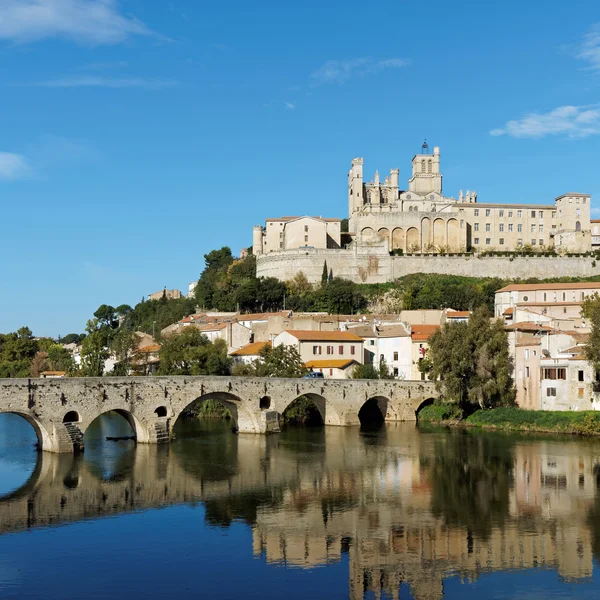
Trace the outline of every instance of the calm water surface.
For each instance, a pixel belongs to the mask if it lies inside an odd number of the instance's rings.
[[[95,421],[85,436],[86,454],[78,457],[36,454],[34,430],[20,417],[0,414],[0,599],[198,598],[374,598],[433,600],[444,598],[600,598],[600,441],[565,438],[512,436],[474,432],[420,431],[408,423],[365,432],[355,428],[295,428],[276,436],[233,435],[226,421],[180,421],[176,440],[170,446],[136,447],[134,442],[106,442],[106,436],[130,435],[129,425],[119,415],[106,415]]]

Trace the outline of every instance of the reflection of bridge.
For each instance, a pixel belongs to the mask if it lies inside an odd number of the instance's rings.
[[[41,449],[53,452],[70,452],[83,445],[83,435],[94,419],[109,411],[117,411],[129,421],[139,443],[155,443],[169,440],[174,422],[192,402],[212,399],[220,401],[231,411],[236,429],[244,433],[265,433],[278,430],[278,418],[295,399],[305,395],[315,403],[325,424],[343,426],[358,424],[361,408],[368,402],[379,411],[385,421],[415,421],[419,406],[437,395],[433,382],[368,380],[320,380],[223,377],[180,377],[29,379],[0,379],[0,413],[14,413],[22,416],[35,428]]]
[[[343,552],[348,552],[350,599],[359,600],[367,590],[397,598],[400,583],[408,582],[415,600],[439,600],[443,594],[443,580],[453,573],[470,580],[485,572],[543,567],[556,569],[563,579],[580,579],[592,576],[592,536],[587,516],[597,494],[594,474],[595,447],[584,443],[539,441],[520,443],[511,452],[512,484],[500,500],[506,503],[506,513],[492,525],[488,534],[480,536],[459,523],[451,525],[431,508],[438,483],[433,470],[425,465],[439,458],[436,434],[424,435],[408,424],[388,426],[384,439],[359,435],[358,429],[328,428],[316,432],[306,447],[279,436],[224,436],[223,444],[195,445],[191,452],[182,438],[170,446],[142,446],[125,448],[108,477],[106,461],[96,464],[93,456],[59,456],[41,452],[34,474],[22,488],[0,500],[0,534],[181,503],[204,501],[207,520],[226,525],[232,517],[247,515],[247,524],[253,527],[253,551],[273,563],[310,567],[338,560]],[[447,460],[475,464],[480,435],[468,436],[474,440],[463,456],[454,456],[448,448]],[[493,486],[495,475],[492,471],[482,483]],[[488,514],[476,514],[474,518],[486,521]],[[486,466],[497,460],[488,455]],[[263,508],[261,497],[269,498]]]

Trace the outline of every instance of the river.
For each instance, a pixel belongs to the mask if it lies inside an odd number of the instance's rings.
[[[468,431],[420,430],[412,424],[389,425],[373,430],[328,427],[290,428],[274,436],[232,434],[229,421],[182,419],[176,426],[176,441],[159,447],[137,446],[133,441],[106,441],[106,437],[130,435],[129,425],[120,416],[108,414],[95,421],[86,434],[84,456],[37,454],[33,429],[20,417],[0,414],[0,598],[5,599],[234,598],[337,599],[413,598],[417,600],[496,598],[600,598],[600,440]]]

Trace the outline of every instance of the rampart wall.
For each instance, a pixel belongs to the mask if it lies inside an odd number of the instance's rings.
[[[513,279],[538,278],[543,279],[568,276],[587,277],[600,275],[600,261],[591,256],[534,257],[462,256],[458,255],[446,256],[391,256],[379,246],[367,247],[351,250],[292,250],[271,253],[257,257],[257,276],[262,277],[274,277],[281,280],[288,280],[301,270],[311,283],[320,282],[325,261],[335,277],[342,277],[360,283],[381,283],[391,281],[402,276],[417,273],[434,273],[476,277],[487,277],[494,276]]]

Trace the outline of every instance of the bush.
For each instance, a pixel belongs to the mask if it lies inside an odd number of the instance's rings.
[[[418,414],[418,422],[425,423],[435,424],[450,421],[456,421],[462,419],[462,412],[458,406],[454,404],[440,403],[435,403],[423,408]]]

